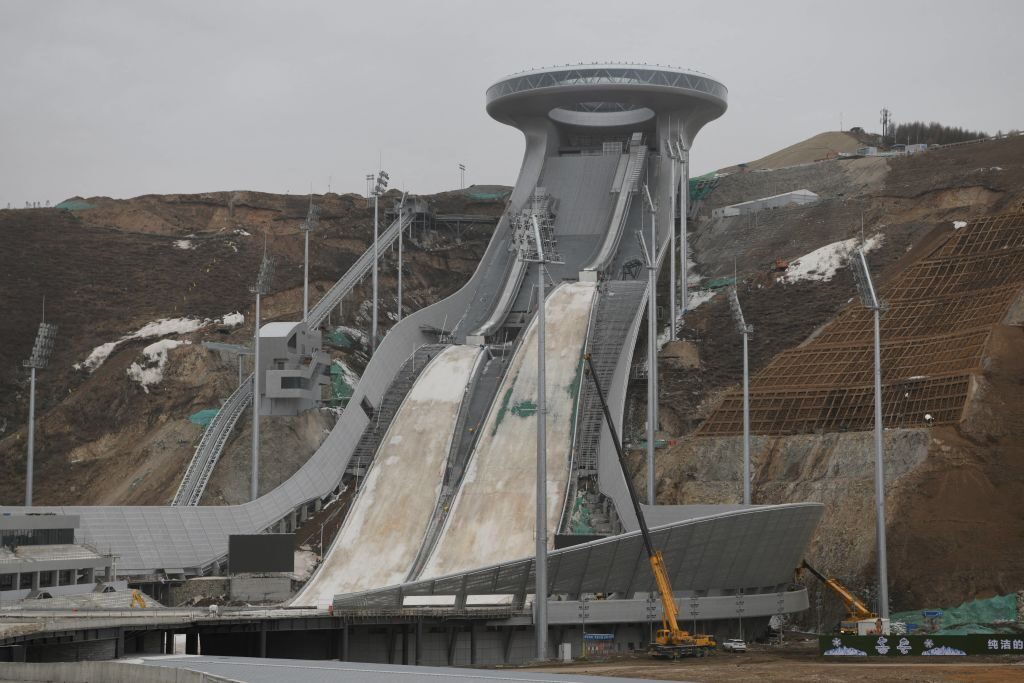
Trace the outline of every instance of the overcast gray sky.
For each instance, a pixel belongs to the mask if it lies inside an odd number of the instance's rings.
[[[671,64],[709,73],[730,88],[729,111],[699,134],[692,152],[694,174],[755,158],[822,131],[855,125],[877,131],[880,107],[889,106],[898,122],[922,119],[990,131],[1024,128],[1024,79],[1018,74],[1024,55],[1024,1],[813,2],[691,1],[560,1],[220,2],[187,0],[149,2],[0,0],[0,206],[94,195],[129,197],[143,194],[242,189],[298,193],[332,191],[365,191],[364,175],[382,162],[394,180],[415,192],[434,192],[458,186],[458,162],[468,165],[467,183],[514,183],[523,145],[519,133],[487,117],[483,91],[502,75],[532,67],[604,60]]]

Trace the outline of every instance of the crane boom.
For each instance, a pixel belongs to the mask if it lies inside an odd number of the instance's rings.
[[[621,444],[589,353],[583,355],[587,364],[588,375],[594,384],[610,434],[618,456],[618,461],[624,477],[655,581],[663,606],[663,630],[658,632],[657,644],[665,650],[660,655],[674,657],[690,654],[702,654],[716,645],[711,636],[692,636],[678,626],[678,611],[665,563],[661,551],[654,548],[649,531],[632,478],[627,466]]]
[[[801,565],[800,569],[806,569],[810,572],[841,599],[848,612],[849,620],[873,619],[877,616],[857,597],[844,585],[834,578],[827,577],[804,560]]]

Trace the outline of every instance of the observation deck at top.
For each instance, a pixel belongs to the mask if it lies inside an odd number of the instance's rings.
[[[703,125],[721,116],[727,108],[728,89],[709,75],[673,67],[638,64],[588,64],[545,68],[513,74],[494,83],[486,92],[486,107],[489,114],[498,121],[523,129],[540,118],[546,118],[563,128],[590,132],[624,130],[679,128],[689,143]]]

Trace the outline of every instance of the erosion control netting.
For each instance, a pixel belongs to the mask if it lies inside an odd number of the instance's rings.
[[[880,319],[883,368],[883,417],[886,427],[921,427],[931,424],[956,424],[961,418],[973,375],[980,371],[990,330],[1002,320],[1024,285],[1024,212],[980,219],[950,234],[946,241],[926,257],[917,261],[880,289],[885,306]],[[750,400],[751,432],[763,435],[781,435],[830,431],[865,431],[873,426],[873,313],[854,301],[808,343],[782,353],[752,378]],[[739,435],[743,429],[742,392],[733,389],[698,429],[698,434],[714,436]]]
[[[915,625],[914,632],[927,632],[942,635],[956,635],[998,633],[1018,633],[1024,631],[1024,625],[1017,621],[1018,615],[1018,594],[1011,594],[966,602],[955,607],[898,612],[891,615],[892,620]]]
[[[344,370],[338,363],[334,363],[330,366],[331,380],[331,405],[337,406],[346,404],[353,394],[354,387],[349,384]]]
[[[191,423],[201,426],[205,429],[210,423],[220,410],[218,409],[205,409],[192,414],[189,418]]]
[[[346,349],[350,349],[353,345],[353,340],[344,332],[339,328],[335,328],[326,333],[326,341],[337,348]]]
[[[707,174],[689,179],[689,194],[691,202],[703,201],[714,189],[717,185],[718,178],[716,172],[712,172]]]

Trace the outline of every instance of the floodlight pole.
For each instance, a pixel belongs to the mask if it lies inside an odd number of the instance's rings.
[[[875,465],[876,529],[878,568],[878,587],[879,614],[882,619],[889,619],[885,501],[885,481],[883,439],[883,421],[880,348],[880,313],[882,307],[874,287],[863,249],[861,247],[853,257],[853,263],[863,305],[873,311],[874,353],[874,429]]]
[[[547,250],[537,214],[535,200],[532,215],[523,214],[514,219],[515,242],[521,251],[519,256],[523,261],[536,263],[538,296],[537,327],[538,360],[537,369],[537,404],[536,408],[537,428],[535,551],[535,584],[534,593],[536,652],[536,660],[542,661],[547,659],[548,618],[547,613],[547,549],[548,541],[547,518],[546,418],[547,414],[546,397],[546,364],[545,263],[562,261],[552,248]]]
[[[877,530],[879,589],[879,613],[882,619],[889,619],[886,538],[885,494],[885,481],[883,445],[883,422],[880,356],[880,306],[873,309],[874,335],[874,384],[875,422],[874,431],[875,453],[876,522]]]
[[[656,297],[656,257],[657,251],[656,208],[646,184],[644,190],[651,216],[651,244],[647,255],[648,281],[648,374],[647,381],[648,389],[647,454],[647,483],[648,505],[656,505],[655,486],[655,439],[658,414],[657,400],[658,396],[657,377],[657,320]]]
[[[749,333],[745,328],[742,335],[743,345],[743,502],[745,506],[751,504],[751,479],[750,446],[749,373],[748,339]]]
[[[370,354],[375,353],[377,345],[378,321],[378,218],[379,194],[375,188],[374,195],[374,222],[373,245],[372,293],[372,317]]]
[[[250,500],[255,500],[258,496],[259,468],[260,422],[260,334],[261,293],[257,285],[255,304],[254,351],[253,384],[253,415],[250,496]]]
[[[399,205],[398,219],[399,223],[398,246],[397,302],[397,321],[401,322],[403,313],[403,257],[404,207],[407,193],[403,192]]]
[[[750,434],[749,387],[749,367],[748,338],[753,329],[751,325],[746,325],[735,283],[730,291],[730,304],[737,327],[742,336],[743,360],[743,505],[751,505]]]
[[[34,442],[35,398],[36,374],[36,367],[31,367],[29,415],[27,442],[26,485],[25,502],[26,507],[32,506],[33,480]]]
[[[546,331],[544,266],[546,261],[538,220],[535,213],[532,217],[533,233],[537,251],[538,323],[537,436],[536,489],[536,521],[535,526],[536,548],[535,573],[536,646],[537,650],[536,658],[544,661],[547,657],[547,543],[547,512],[546,437]]]
[[[261,376],[260,353],[261,296],[269,291],[270,281],[272,274],[273,260],[264,253],[255,283],[249,290],[256,295],[255,304],[255,320],[253,353],[254,357],[253,368],[253,412],[250,499],[254,500],[258,497],[259,489],[260,408],[261,398],[260,380]]]
[[[22,364],[30,369],[30,393],[26,467],[26,483],[25,506],[33,506],[34,457],[34,431],[35,411],[36,371],[47,366],[52,349],[57,328],[53,325],[45,323],[45,302],[44,304],[44,320],[39,327],[30,358]]]
[[[307,321],[308,315],[309,287],[309,238],[310,234],[315,228],[319,214],[319,207],[314,206],[312,194],[310,200],[309,208],[306,219],[301,228],[304,233],[304,270],[303,293],[303,321]]]
[[[380,195],[387,189],[389,175],[381,169],[376,176],[376,183],[373,190],[374,198],[374,226],[372,283],[373,293],[373,304],[371,334],[371,356],[377,349],[378,326],[378,260],[379,256],[378,235],[379,203]]]

